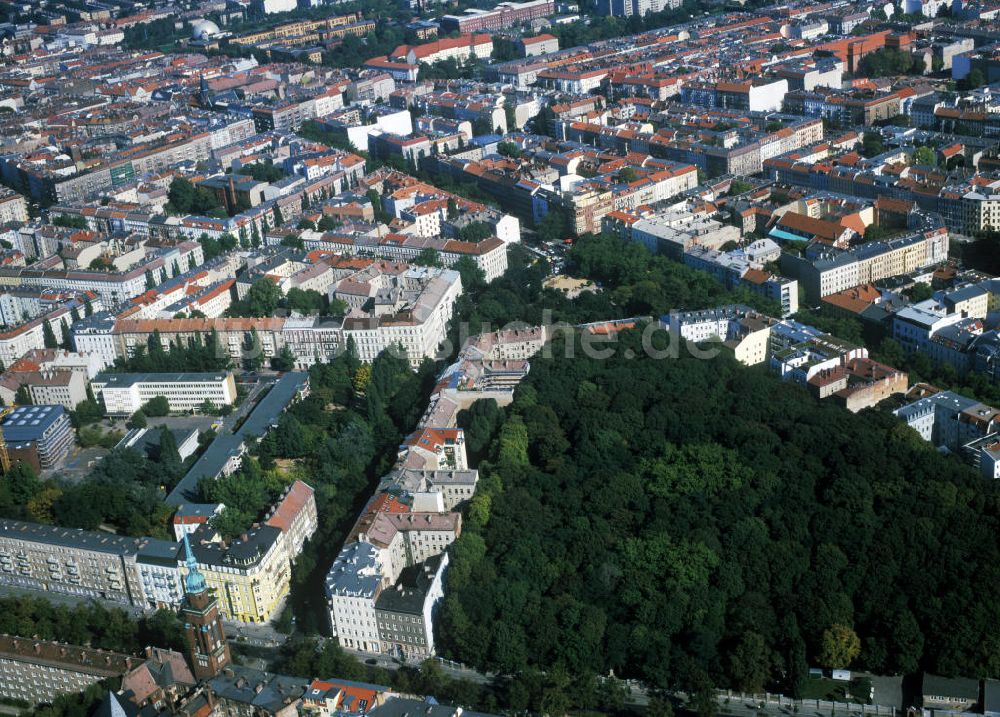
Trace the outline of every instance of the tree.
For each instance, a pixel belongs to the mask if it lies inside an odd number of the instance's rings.
[[[252,327],[250,332],[243,344],[243,364],[249,370],[257,370],[263,365],[264,359],[264,354],[263,349],[256,327]]]
[[[313,290],[305,290],[294,287],[289,290],[285,300],[287,306],[290,310],[307,315],[312,315],[319,314],[323,312],[326,301],[325,297],[317,291]]]
[[[161,394],[151,399],[143,405],[141,412],[147,416],[156,417],[161,417],[169,415],[170,411],[170,407],[169,400]]]
[[[630,183],[636,181],[639,175],[634,168],[626,166],[619,170],[617,175],[619,180],[624,183]]]
[[[286,173],[282,168],[275,165],[271,161],[252,163],[244,165],[238,170],[238,174],[252,177],[255,180],[263,182],[275,182],[285,177]]]
[[[183,469],[183,463],[179,452],[174,434],[170,429],[164,426],[160,429],[156,458],[157,463],[163,468],[166,474],[172,478],[178,478],[182,475]]]
[[[936,152],[931,148],[926,146],[922,146],[915,149],[913,156],[913,165],[920,165],[935,166],[937,161]]]
[[[263,317],[273,316],[282,298],[281,289],[270,279],[265,277],[257,280],[251,286],[243,300],[232,303],[228,313],[232,316]]]
[[[521,150],[515,143],[503,141],[498,143],[497,148],[497,152],[502,155],[516,159],[521,156]]]
[[[14,401],[16,405],[32,405],[33,403],[28,387],[24,384],[20,385],[15,393]]]
[[[168,191],[168,199],[173,210],[179,213],[185,213],[191,210],[194,199],[195,189],[193,184],[189,181],[180,177],[175,177],[171,182]]]
[[[371,365],[366,363],[359,365],[354,374],[352,381],[354,390],[359,393],[364,393],[371,381],[372,375]]]
[[[758,693],[762,691],[770,676],[771,662],[769,651],[763,637],[758,633],[750,631],[744,633],[734,650],[730,658],[730,674],[735,678],[737,689],[747,693]]]
[[[442,266],[439,253],[431,247],[427,247],[420,252],[412,261],[413,264],[421,266],[439,267]]]
[[[73,344],[69,326],[64,317],[61,321],[61,339],[60,347],[67,351],[72,350]]]
[[[130,429],[147,428],[148,422],[145,414],[141,409],[132,414],[126,425]]]
[[[863,136],[862,149],[862,154],[866,157],[870,158],[879,155],[884,151],[884,147],[880,135],[874,132],[865,132]]]
[[[930,284],[923,282],[917,282],[903,292],[914,302],[920,302],[932,298],[934,292]]]
[[[46,348],[58,348],[58,341],[52,328],[50,321],[46,320],[43,320],[43,343]]]
[[[294,354],[288,346],[283,346],[279,353],[275,356],[271,358],[271,369],[278,371],[289,371],[294,370],[296,358]]]
[[[547,243],[554,243],[562,240],[568,231],[567,223],[563,214],[561,211],[551,209],[539,223],[537,227],[537,232],[540,240]]]
[[[273,207],[273,212],[275,227],[281,226],[285,222],[282,214],[281,208],[279,204],[275,203]]]
[[[861,642],[854,630],[847,626],[840,624],[835,624],[823,631],[819,661],[822,666],[832,669],[838,669],[847,668],[851,663],[861,652]]]
[[[52,225],[68,228],[73,228],[83,230],[88,229],[88,225],[85,217],[81,216],[58,215],[52,219]]]
[[[93,313],[93,306],[89,295],[85,295],[84,300],[84,317],[90,317]]]
[[[978,68],[973,68],[963,80],[959,83],[961,89],[976,89],[984,85],[986,81],[983,72]]]

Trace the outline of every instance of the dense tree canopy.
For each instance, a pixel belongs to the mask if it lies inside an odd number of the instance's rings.
[[[228,368],[230,361],[227,350],[220,345],[217,333],[213,330],[205,335],[203,340],[200,334],[195,334],[187,344],[179,345],[171,342],[169,351],[163,349],[162,340],[159,333],[155,331],[151,334],[146,346],[138,346],[132,355],[126,359],[119,359],[116,363],[115,370],[134,372],[211,372]]]
[[[231,316],[258,317],[264,317],[273,316],[283,296],[281,289],[275,282],[268,278],[262,278],[255,281],[250,287],[244,299],[239,300],[232,303],[227,313]]]
[[[943,457],[888,413],[872,411],[854,415],[727,358],[655,360],[644,354],[638,332],[626,332],[609,360],[587,359],[579,342],[570,360],[556,344],[552,358],[534,358],[531,373],[500,420],[493,406],[474,407],[461,416],[474,457],[489,443],[477,497],[454,549],[438,637],[447,655],[488,670],[515,671],[527,666],[578,674],[634,675],[658,686],[697,688],[706,684],[798,691],[810,664],[861,667],[883,674],[926,670],[948,675],[995,675],[1000,669],[999,606],[981,599],[1000,578],[1000,489],[954,458]]]

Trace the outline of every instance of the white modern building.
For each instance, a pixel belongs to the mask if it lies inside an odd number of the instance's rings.
[[[107,415],[131,415],[152,399],[161,396],[167,398],[172,412],[188,411],[196,409],[208,399],[217,407],[232,405],[236,397],[235,383],[231,372],[213,373],[145,374],[121,374],[107,373],[97,376],[91,384],[96,398],[102,399]]]

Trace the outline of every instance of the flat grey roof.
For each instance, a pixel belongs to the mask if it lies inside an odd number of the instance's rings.
[[[12,520],[0,519],[0,533],[10,538],[47,545],[54,545],[117,555],[128,554],[135,554],[152,543],[164,543],[167,541],[155,541],[151,538],[139,538],[120,536],[108,533],[44,525]]]
[[[218,436],[166,498],[167,504],[176,506],[185,503],[199,503],[198,486],[199,479],[206,476],[217,477],[226,463],[231,457],[240,454],[245,439],[250,436],[262,437],[295,396],[308,383],[308,374],[304,372],[289,372],[282,376],[258,403],[236,433],[223,433]]]
[[[94,381],[114,387],[125,387],[140,383],[199,383],[218,382],[223,380],[229,375],[227,370],[220,372],[178,373],[100,373]]]

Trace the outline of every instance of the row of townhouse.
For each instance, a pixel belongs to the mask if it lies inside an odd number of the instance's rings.
[[[527,374],[527,360],[542,349],[549,334],[544,327],[505,330],[473,337],[462,349],[458,361],[444,371],[415,432],[400,446],[397,463],[379,484],[326,575],[326,595],[332,633],[343,647],[369,653],[386,654],[403,660],[420,660],[435,655],[434,622],[444,594],[449,546],[461,532],[461,515],[455,510],[474,497],[479,473],[468,465],[464,432],[456,426],[458,411],[485,397],[509,404],[516,384]]]
[[[675,138],[671,135],[639,131],[626,127],[612,127],[586,122],[560,122],[561,135],[564,139],[623,152],[639,152],[697,166],[713,176],[723,174],[751,175],[762,171],[765,161],[796,149],[819,142],[823,137],[822,119],[806,119],[788,125],[773,132],[763,133],[749,141],[732,146],[722,146]]]
[[[155,250],[149,261],[125,271],[112,272],[106,271],[42,269],[30,267],[0,267],[0,280],[4,285],[33,287],[96,294],[106,306],[117,306],[147,291],[150,281],[155,285],[177,273],[185,272],[204,263],[204,254],[200,244],[190,240]]]
[[[909,385],[907,373],[869,359],[866,349],[838,339],[815,328],[789,319],[776,319],[741,305],[729,305],[700,311],[673,312],[659,320],[674,338],[698,343],[713,342],[740,362],[749,365],[767,364],[773,372],[783,379],[797,382],[821,399],[831,399],[853,412],[868,408],[893,395],[904,393]]]
[[[182,599],[185,564],[180,543],[149,538],[130,538],[101,533],[8,520],[0,523],[0,584],[72,596],[106,600],[143,609],[176,608]],[[195,531],[194,549],[199,567],[210,587],[215,590],[225,618],[251,623],[267,622],[288,590],[290,567],[307,539],[316,531],[316,510],[313,489],[299,480],[289,486],[260,526],[228,544],[221,543],[205,523]]]
[[[952,391],[942,391],[926,384],[918,384],[908,395],[910,402],[893,411],[894,415],[916,431],[922,438],[941,450],[945,450],[960,456],[987,478],[1000,479],[1000,410]]]
[[[478,242],[465,242],[446,238],[392,233],[377,237],[362,235],[345,235],[334,232],[322,233],[305,230],[300,235],[307,249],[320,249],[348,255],[369,256],[407,262],[412,260],[428,249],[436,251],[441,262],[446,266],[452,266],[463,258],[469,258],[482,270],[487,281],[492,281],[506,272],[508,263],[506,242],[493,236]]]
[[[153,334],[158,335],[165,351],[169,351],[171,344],[186,345],[214,336],[221,350],[238,365],[251,358],[271,359],[287,347],[295,357],[296,368],[305,369],[317,362],[326,362],[344,352],[348,339],[353,339],[362,361],[371,362],[384,350],[401,347],[409,363],[416,368],[425,358],[435,358],[447,336],[447,325],[453,314],[455,301],[462,291],[461,279],[457,270],[423,270],[425,276],[413,300],[392,313],[370,316],[283,318],[217,318],[117,319],[104,312],[75,323],[71,330],[76,351],[98,354],[108,364],[134,354],[137,349],[145,348]]]
[[[248,119],[231,119],[204,132],[186,135],[177,134],[170,136],[161,145],[150,147],[138,146],[122,153],[126,156],[71,174],[52,172],[44,167],[21,161],[18,156],[8,155],[0,158],[0,172],[7,184],[21,187],[35,199],[59,202],[73,202],[84,200],[130,182],[143,175],[161,171],[180,162],[196,163],[209,160],[213,150],[249,137],[255,133],[254,123]]]
[[[652,253],[661,253],[694,268],[707,272],[729,288],[744,287],[779,304],[782,317],[798,312],[798,282],[767,270],[764,266],[780,257],[780,248],[770,239],[759,240],[746,247],[723,252],[719,248],[729,242],[738,242],[741,238],[739,229],[692,211],[675,210],[667,212],[638,214],[618,211],[610,213],[602,223],[602,230],[615,233],[626,240],[642,242]]]
[[[781,268],[783,273],[798,280],[803,287],[810,302],[817,303],[824,297],[864,284],[872,283],[891,277],[909,274],[915,271],[935,266],[947,260],[949,244],[949,232],[937,216],[923,215],[924,227],[895,239],[866,243],[853,250],[838,251],[823,247],[800,256],[788,253],[781,254]]]
[[[33,350],[39,350],[46,347],[46,327],[58,341],[64,336],[64,327],[68,331],[74,322],[74,316],[81,316],[87,311],[85,299],[88,295],[83,293],[62,303],[43,314],[24,322],[6,327],[0,333],[0,361],[5,366],[9,366]],[[102,306],[101,299],[95,296],[91,302],[91,308],[99,310]]]
[[[932,180],[925,183],[909,181],[890,174],[883,174],[876,168],[834,167],[827,163],[779,158],[770,160],[765,168],[772,179],[797,186],[820,190],[828,190],[850,195],[872,199],[887,197],[916,202],[924,210],[938,213],[952,231],[971,236],[981,232],[1000,228],[1000,178],[978,174],[960,183],[941,185]],[[895,160],[895,156],[886,159]]]
[[[257,132],[272,132],[286,133],[298,129],[303,123],[316,118],[324,117],[344,107],[343,92],[341,86],[330,86],[312,96],[299,100],[289,100],[277,105],[256,106],[252,110],[253,122]]]

